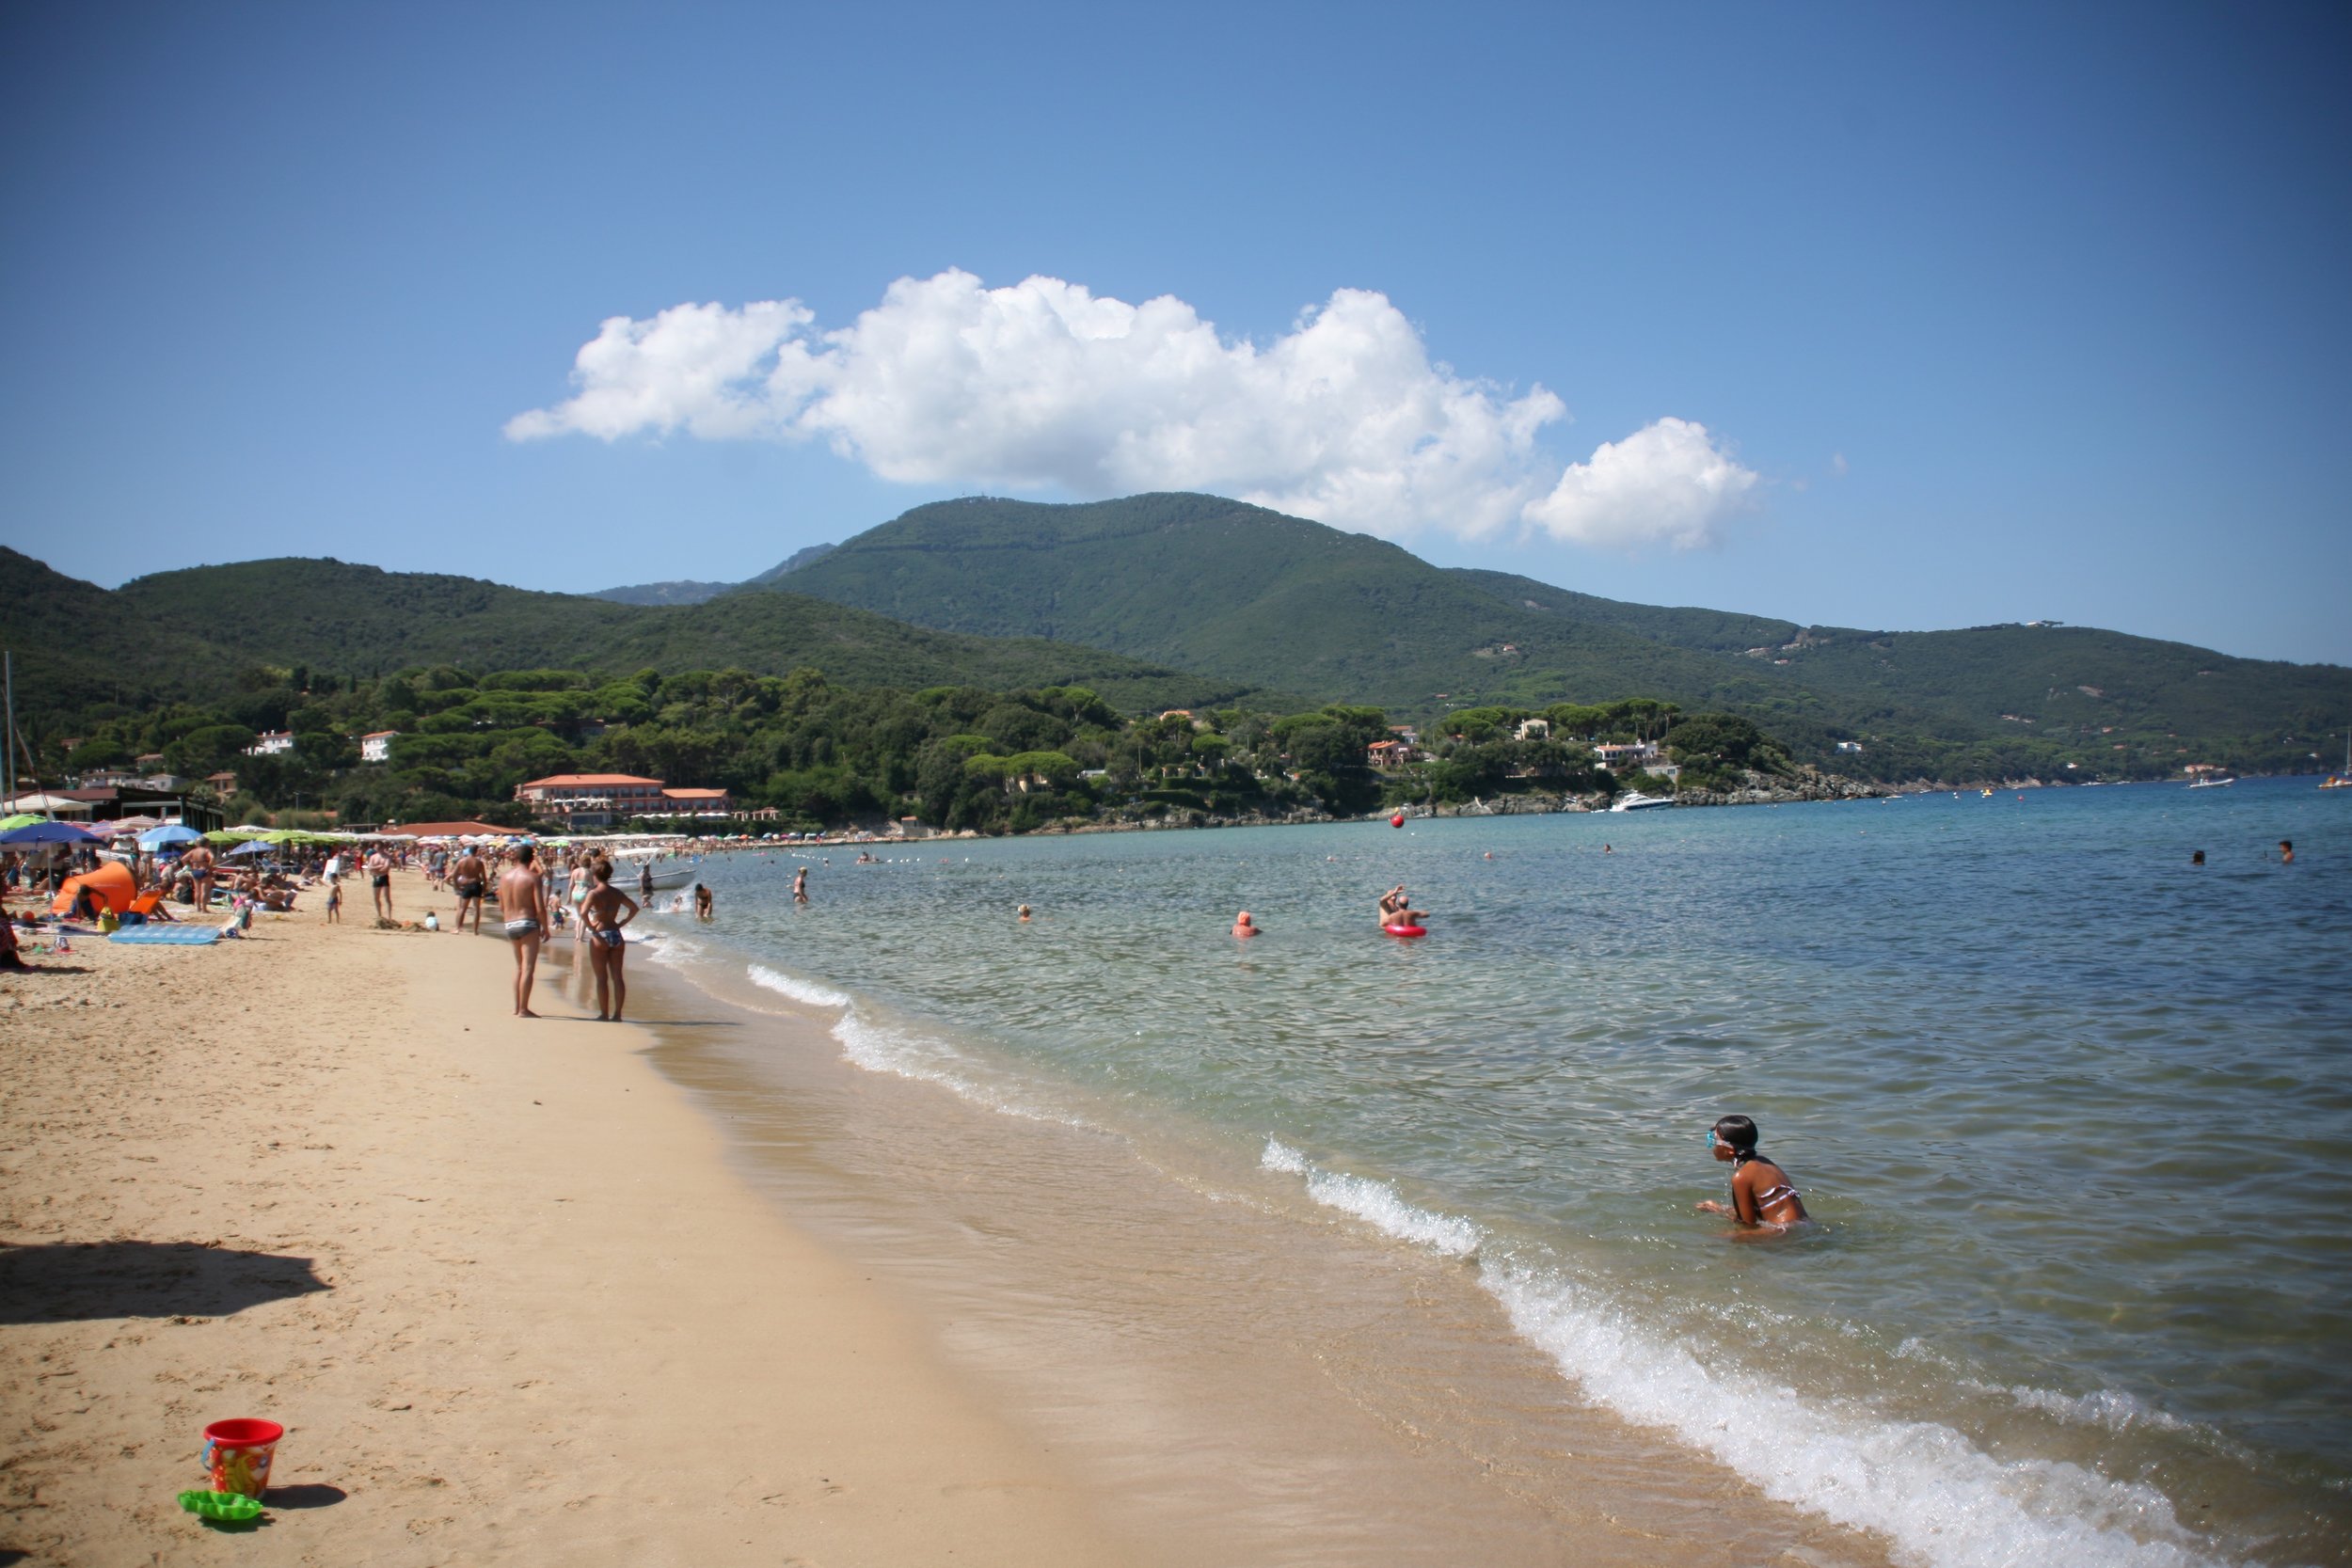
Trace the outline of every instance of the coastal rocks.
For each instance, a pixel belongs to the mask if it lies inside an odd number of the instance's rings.
[[[1675,796],[1677,806],[1707,805],[1774,804],[1883,798],[1896,792],[1886,786],[1805,769],[1791,777],[1776,777],[1747,771],[1740,787],[1725,791],[1684,789]]]

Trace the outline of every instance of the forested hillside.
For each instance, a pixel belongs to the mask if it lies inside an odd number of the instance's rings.
[[[1078,641],[1241,681],[1277,681],[1320,701],[1368,701],[1416,718],[1490,702],[1533,707],[1647,694],[1742,713],[1785,738],[1802,758],[1877,779],[2166,775],[2195,760],[2262,772],[2310,768],[2326,737],[2352,727],[2352,670],[2251,660],[2097,628],[2012,626],[1915,633],[1815,626],[1749,613],[1615,602],[1502,572],[1436,568],[1394,546],[1209,496],[1156,495],[1068,507],[977,499],[916,508],[789,574],[793,590],[946,629]]]
[[[175,571],[135,579],[113,593],[63,576],[24,556],[0,547],[0,638],[17,653],[20,715],[69,711],[101,700],[123,705],[218,697],[250,685],[253,673],[301,669],[352,677],[443,663],[476,670],[569,668],[595,673],[731,668],[772,675],[810,667],[845,685],[920,688],[960,683],[998,690],[1084,684],[1125,708],[1216,705],[1250,694],[1247,683],[1196,677],[1123,656],[1044,640],[998,641],[923,628],[798,594],[747,593],[692,606],[627,606],[592,597],[528,592],[460,577],[392,573],[332,561],[278,560]]]

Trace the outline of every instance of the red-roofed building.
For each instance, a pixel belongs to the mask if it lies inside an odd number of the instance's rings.
[[[666,810],[671,815],[715,816],[732,816],[732,805],[728,791],[723,788],[665,788],[661,791]]]
[[[629,775],[605,773],[555,775],[516,785],[516,799],[531,805],[538,816],[562,817],[569,827],[600,826],[635,816],[664,814],[663,781]]]

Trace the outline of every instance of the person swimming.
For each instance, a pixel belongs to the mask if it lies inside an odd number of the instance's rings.
[[[1782,1167],[1757,1151],[1758,1131],[1756,1122],[1743,1115],[1729,1115],[1716,1121],[1707,1135],[1714,1159],[1733,1164],[1730,1206],[1706,1199],[1695,1205],[1696,1212],[1724,1215],[1744,1227],[1781,1230],[1810,1220],[1800,1195]]]
[[[1260,928],[1253,924],[1253,918],[1249,911],[1242,911],[1237,915],[1230,934],[1236,938],[1253,938],[1260,934]]]

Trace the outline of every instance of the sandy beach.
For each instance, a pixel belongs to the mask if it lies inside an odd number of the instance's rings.
[[[5,1561],[367,1563],[1384,1563],[1699,1564],[1728,1546],[1753,1560],[1857,1568],[1885,1560],[1874,1544],[1761,1499],[1751,1485],[1576,1399],[1451,1260],[1223,1196],[1090,1129],[995,1116],[935,1087],[858,1070],[813,1023],[740,1005],[639,958],[627,1026],[594,1022],[564,939],[541,960],[538,1022],[511,1017],[503,940],[326,923],[309,911],[208,949],[123,947],[94,939],[0,985],[10,1062],[0,1125],[0,1374],[7,1425]],[[206,1422],[243,1415],[285,1423],[266,1522],[233,1543],[178,1509]],[[451,907],[404,873],[394,886],[404,918]]]
[[[548,985],[545,1022],[509,1016],[505,943],[466,935],[386,932],[304,914],[258,920],[248,940],[192,950],[113,946],[97,938],[0,985],[8,1063],[0,1108],[0,1332],[7,1514],[0,1560],[49,1563],[1102,1563],[1127,1560],[1042,1445],[989,1413],[905,1313],[850,1265],[795,1231],[726,1166],[718,1135],[645,1061],[643,1031],[585,1022]],[[235,1415],[285,1423],[266,1522],[230,1541],[178,1509],[206,1422]],[[404,915],[430,907],[419,879],[396,880]]]

